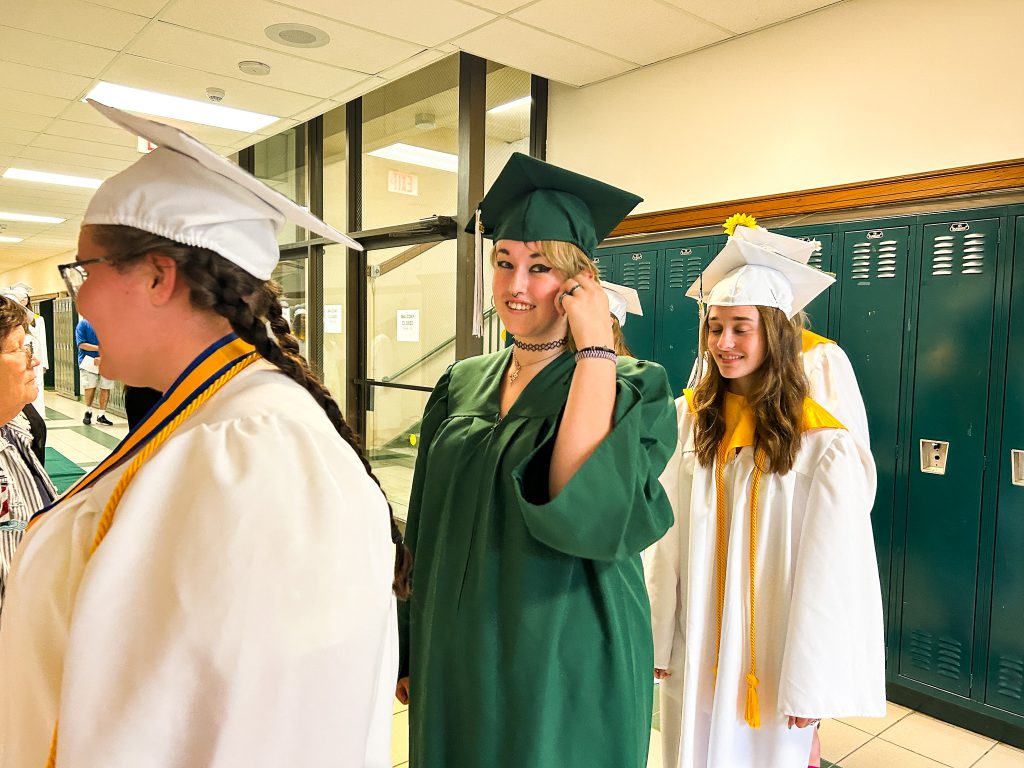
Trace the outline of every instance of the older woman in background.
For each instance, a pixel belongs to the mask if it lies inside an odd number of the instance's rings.
[[[26,340],[29,318],[23,307],[11,299],[0,297],[0,532],[0,609],[2,609],[7,576],[15,549],[20,542],[30,516],[54,500],[55,489],[31,448],[32,436],[27,422],[21,414],[23,407],[35,399],[38,391],[34,369],[40,364],[30,340]]]

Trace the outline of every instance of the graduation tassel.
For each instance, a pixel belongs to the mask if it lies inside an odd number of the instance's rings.
[[[474,267],[473,288],[474,292],[473,321],[472,333],[476,337],[483,337],[483,227],[481,221],[481,212],[478,207],[475,214],[474,241]]]
[[[758,679],[753,673],[749,673],[746,677],[748,686],[746,699],[745,718],[746,723],[752,728],[760,728],[759,702],[756,689],[759,683]]]

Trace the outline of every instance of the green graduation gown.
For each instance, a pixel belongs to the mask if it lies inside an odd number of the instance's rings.
[[[666,373],[658,364],[619,357],[613,429],[554,501],[548,498],[549,461],[575,367],[573,355],[564,353],[535,376],[503,419],[499,419],[499,385],[511,352],[506,350],[456,363],[441,378],[426,407],[410,502],[407,541],[414,554],[413,598],[400,606],[401,675],[410,675],[410,768],[642,768],[646,765],[653,695],[653,655],[649,605],[639,553],[667,532],[673,515],[658,479],[676,444],[676,418]]]

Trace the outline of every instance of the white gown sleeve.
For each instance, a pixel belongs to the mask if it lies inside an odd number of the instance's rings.
[[[391,698],[397,667],[397,628],[391,586],[393,554],[384,499],[352,451],[332,435],[275,417],[255,417],[196,427],[166,442],[128,487],[109,533],[89,562],[76,602],[65,661],[60,712],[58,766],[274,768],[281,766],[390,767]]]
[[[884,640],[881,594],[870,520],[871,501],[861,482],[861,457],[852,437],[845,431],[837,430],[812,478],[801,528],[778,699],[780,710],[789,716],[823,718],[851,716],[881,716],[885,715]]]

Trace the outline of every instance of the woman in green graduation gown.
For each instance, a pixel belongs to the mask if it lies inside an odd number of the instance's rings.
[[[589,254],[639,200],[635,195],[519,154],[512,157],[481,204],[474,226],[494,241],[492,290],[496,310],[516,344],[503,351],[458,362],[441,377],[424,411],[406,540],[414,553],[413,598],[400,609],[401,662],[398,696],[410,704],[410,768],[639,768],[646,765],[653,693],[650,613],[639,553],[666,532],[673,518],[658,478],[676,444],[674,409],[666,374],[658,364],[615,357],[608,302]]]

